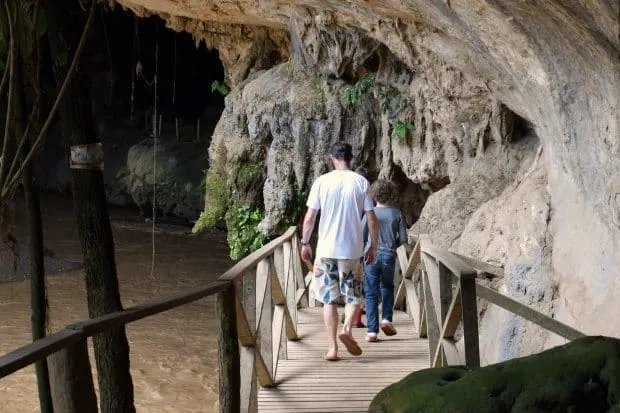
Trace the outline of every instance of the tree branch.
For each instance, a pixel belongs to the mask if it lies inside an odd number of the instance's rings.
[[[32,126],[38,113],[41,94],[39,89],[40,59],[40,47],[39,40],[36,35],[36,23],[41,0],[37,0],[34,6],[35,8],[33,12],[33,26],[31,36],[33,43],[33,56],[31,62],[36,63],[35,70],[35,78],[32,86],[35,92],[35,100],[30,113],[26,127],[17,147],[16,154],[21,155],[28,140]],[[9,169],[7,176],[12,176],[20,156],[15,156]],[[35,49],[36,51],[36,60],[35,57]],[[34,46],[36,43],[36,49]]]
[[[2,185],[2,191],[0,194],[0,199],[3,199],[9,192],[11,187],[16,184],[24,169],[32,159],[37,149],[41,146],[45,136],[59,107],[61,102],[75,71],[79,57],[86,42],[87,34],[92,23],[96,7],[96,0],[91,0],[91,8],[79,42],[77,46],[75,54],[53,106],[37,138],[31,147],[28,154],[17,171],[12,177],[7,185]],[[4,182],[0,179],[0,183]]]
[[[5,69],[3,72],[2,79],[0,82],[0,96],[2,95],[8,79],[9,67],[11,63],[10,54],[9,56],[6,65]]]
[[[0,167],[0,187],[4,187],[5,179],[5,175],[7,171],[6,165],[7,167],[8,161],[7,154],[12,114],[14,87],[14,78],[16,46],[13,17],[7,0],[5,7],[9,31],[10,40],[9,47],[10,58],[9,56],[10,65],[7,69],[9,70],[9,86],[8,93],[4,135],[2,149]],[[4,193],[0,197],[0,201],[4,199]]]

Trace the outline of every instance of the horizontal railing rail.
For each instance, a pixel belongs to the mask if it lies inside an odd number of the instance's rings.
[[[238,262],[216,280],[204,286],[163,298],[158,298],[130,308],[72,324],[53,334],[10,352],[0,357],[0,379],[45,358],[64,352],[62,356],[72,365],[90,365],[86,349],[86,339],[98,334],[217,294],[217,316],[219,320],[220,394],[220,412],[236,412],[240,410],[255,410],[257,382],[264,387],[274,387],[278,361],[286,356],[286,340],[297,340],[297,307],[307,305],[307,285],[300,259],[299,239],[295,227],[291,227],[282,235]],[[94,393],[92,377],[85,380],[67,376],[63,389],[67,400],[73,395]],[[96,405],[87,407],[70,402],[64,411],[71,413],[89,413],[98,411]]]
[[[480,367],[477,299],[483,299],[568,340],[573,340],[585,335],[581,332],[483,284],[481,278],[490,278],[503,277],[504,273],[502,268],[451,252],[432,244],[427,236],[422,235],[417,239],[411,254],[407,253],[406,246],[401,246],[398,250],[398,268],[403,276],[396,294],[394,308],[402,308],[406,303],[406,310],[418,329],[419,336],[428,338],[431,367],[450,365],[466,365],[470,367]],[[460,326],[462,330],[462,339],[457,341],[455,335]]]

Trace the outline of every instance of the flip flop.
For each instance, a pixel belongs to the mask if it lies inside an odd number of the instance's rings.
[[[341,359],[337,356],[328,356],[327,354],[323,354],[322,357],[323,360],[326,361],[338,361]]]
[[[340,341],[344,344],[347,350],[351,355],[358,356],[362,354],[362,350],[359,346],[356,341],[347,334],[340,334],[339,337]]]
[[[382,322],[380,326],[381,330],[387,335],[385,336],[392,336],[397,334],[397,332],[391,322]]]

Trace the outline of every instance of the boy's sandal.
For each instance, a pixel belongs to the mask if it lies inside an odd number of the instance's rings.
[[[392,323],[388,321],[383,321],[380,323],[380,327],[386,336],[392,336],[397,334],[397,332]]]
[[[368,333],[365,338],[367,342],[377,342],[377,334],[375,333]]]

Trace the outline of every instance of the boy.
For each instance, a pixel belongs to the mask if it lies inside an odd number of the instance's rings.
[[[392,323],[394,296],[394,275],[396,255],[396,249],[407,242],[405,220],[400,210],[393,207],[397,191],[396,185],[386,180],[379,180],[371,185],[371,194],[376,202],[375,213],[379,222],[379,232],[378,249],[375,262],[365,266],[365,296],[367,324],[367,332],[366,341],[376,343],[379,326],[387,336],[394,336],[397,332]],[[368,226],[364,216],[362,223],[366,248],[371,247],[368,238]],[[382,319],[379,324],[378,317],[378,298],[381,293],[382,307]]]

